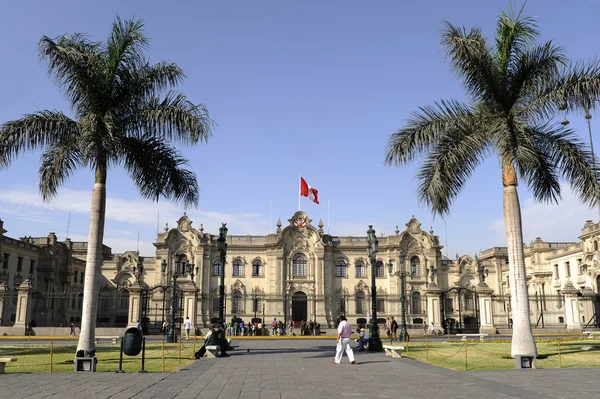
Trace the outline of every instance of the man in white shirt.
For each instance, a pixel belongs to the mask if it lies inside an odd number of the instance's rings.
[[[340,323],[338,326],[338,330],[336,352],[334,364],[339,364],[343,355],[343,351],[345,351],[352,365],[356,364],[354,357],[353,351],[350,345],[351,326],[347,321],[345,316],[340,316]]]
[[[184,322],[184,328],[186,336],[186,340],[189,340],[189,334],[191,327],[191,322],[188,316]]]

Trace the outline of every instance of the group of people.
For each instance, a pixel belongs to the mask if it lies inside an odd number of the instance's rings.
[[[321,327],[320,323],[316,322],[311,321],[313,320],[306,321],[302,320],[300,324],[300,335],[304,336],[311,335],[315,335],[319,336],[321,333]]]
[[[226,335],[233,336],[258,336],[267,335],[264,324],[256,319],[251,322],[247,323],[240,319],[234,316],[231,320],[226,326]]]

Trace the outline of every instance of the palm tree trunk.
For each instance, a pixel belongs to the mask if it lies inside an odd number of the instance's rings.
[[[511,351],[511,356],[520,355],[537,355],[537,349],[531,328],[529,304],[524,257],[521,214],[517,188],[517,179],[513,165],[509,162],[505,162],[503,168],[503,177],[504,192],[503,197],[504,207],[504,218],[509,264],[509,281],[511,292],[511,301],[513,324],[513,331]]]
[[[90,223],[88,241],[83,302],[81,325],[81,329],[77,349],[78,356],[82,354],[80,351],[85,351],[95,354],[95,329],[97,310],[99,287],[99,283],[103,261],[103,239],[105,220],[106,198],[106,168],[99,167],[96,173],[96,181],[93,191],[91,204]]]

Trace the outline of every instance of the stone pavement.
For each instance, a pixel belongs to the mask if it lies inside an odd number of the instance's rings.
[[[333,365],[334,340],[238,340],[239,348],[227,359],[202,359],[175,373],[122,374],[108,373],[64,373],[8,374],[0,375],[0,398],[110,398],[114,399],[129,398],[183,399],[200,398],[269,398],[395,398],[399,397],[412,398],[478,397],[493,398],[598,398],[598,390],[593,382],[600,371],[593,369],[483,371],[455,372],[408,359],[392,359],[381,353],[356,353],[357,365],[350,365],[345,354],[340,365]]]

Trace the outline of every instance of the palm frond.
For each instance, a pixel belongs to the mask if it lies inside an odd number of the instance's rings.
[[[123,138],[122,146],[122,155],[125,167],[144,198],[155,200],[162,196],[177,203],[197,206],[199,199],[199,193],[196,175],[192,172],[182,167],[187,165],[187,160],[180,155],[174,148],[166,144],[161,139],[149,135],[138,138],[134,137]]]
[[[186,96],[170,91],[163,100],[153,97],[140,106],[130,118],[125,123],[129,132],[137,136],[147,135],[164,138],[170,141],[178,141],[186,145],[196,144],[209,138],[214,124],[210,118],[206,107],[202,104],[196,105],[190,102]]]
[[[45,110],[26,115],[21,119],[10,121],[5,123],[0,130],[0,141],[2,144],[2,154],[0,166],[7,166],[13,159],[26,150],[36,150],[50,144],[70,141],[79,134],[79,127],[77,123],[68,117],[62,112]]]
[[[149,40],[143,29],[144,24],[142,19],[122,20],[118,15],[112,25],[112,29],[108,39],[106,51],[108,56],[107,83],[112,84],[117,75],[117,71],[121,69],[127,70],[145,64],[143,51],[149,46]]]
[[[530,129],[530,133],[536,142],[548,156],[564,179],[568,182],[583,202],[590,206],[597,206],[600,202],[600,170],[598,162],[592,155],[586,144],[580,140],[574,131],[563,126],[548,126],[534,127]]]
[[[474,100],[496,105],[505,103],[503,89],[499,80],[499,75],[489,48],[479,28],[474,28],[467,32],[465,28],[458,28],[446,21],[442,36],[442,44],[446,51],[446,54],[453,66],[454,71],[464,80],[464,87]]]
[[[486,136],[485,126],[474,119],[470,123],[463,126],[457,126],[440,137],[436,145],[429,153],[417,175],[418,185],[418,199],[429,207],[434,214],[444,215],[448,213],[452,202],[460,192],[475,169],[485,158],[491,148]]]
[[[517,14],[510,6],[508,13],[502,11],[498,17],[495,37],[497,62],[500,70],[507,77],[512,66],[519,60],[520,56],[527,52],[529,47],[534,44],[535,40],[539,35],[538,26],[533,18],[522,16],[524,5]]]
[[[406,123],[406,125],[391,136],[386,147],[385,164],[398,166],[406,164],[410,162],[420,155],[427,153],[429,150],[435,146],[439,137],[461,125],[468,123],[466,120],[472,117],[472,110],[466,105],[453,100],[443,100],[431,106],[420,107],[418,111],[413,113]]]
[[[54,40],[44,36],[39,43],[39,57],[48,63],[48,71],[65,94],[74,108],[82,112],[86,109],[97,108],[102,104],[107,92],[107,86],[102,84],[104,79],[104,62],[99,54],[101,47],[100,43],[90,41],[84,35],[78,34],[67,36],[62,36]]]
[[[64,142],[54,142],[48,145],[47,149],[43,153],[41,158],[39,189],[42,196],[45,201],[49,201],[55,197],[59,189],[73,172],[83,165],[81,154],[77,146],[77,142],[75,136],[72,139]]]

